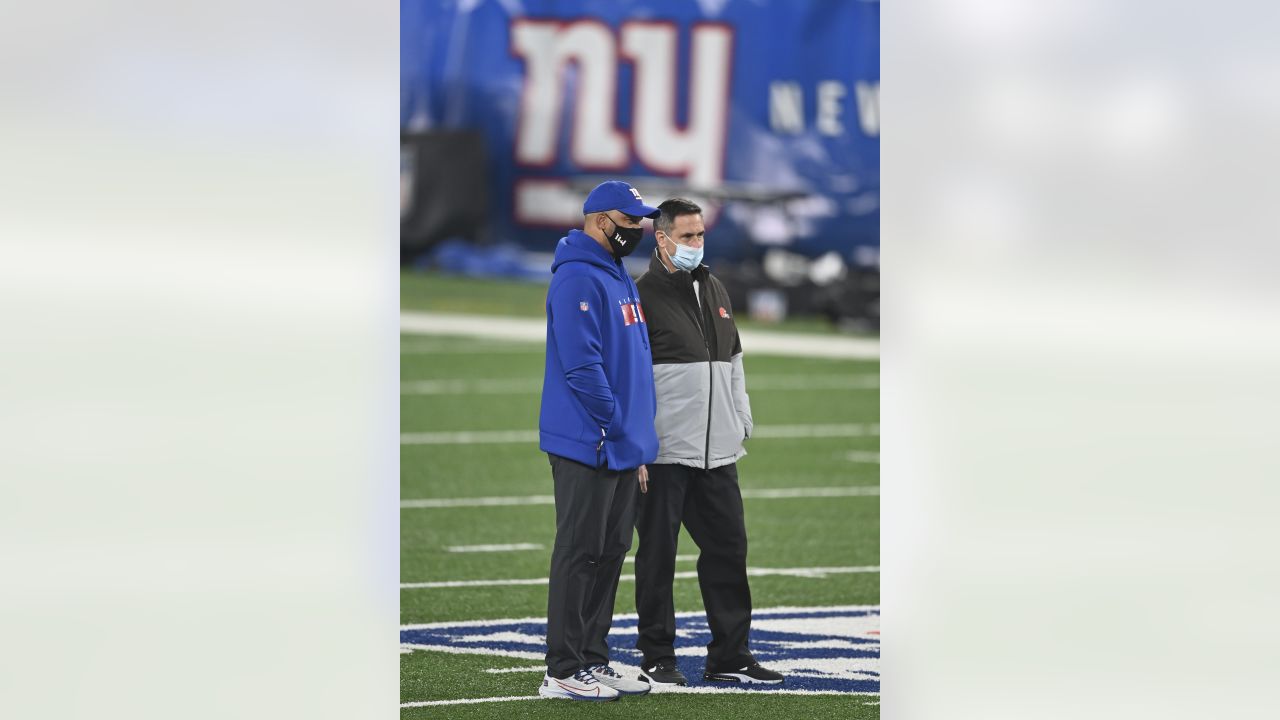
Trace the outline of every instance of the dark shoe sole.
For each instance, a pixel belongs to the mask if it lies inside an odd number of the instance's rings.
[[[642,671],[639,675],[639,679],[642,681],[658,687],[666,687],[687,686],[687,680],[668,682],[657,680],[652,678]]]
[[[703,677],[704,681],[713,682],[738,683],[747,684],[764,684],[769,685],[782,684],[786,678],[775,680],[764,680],[751,677],[741,673],[714,673],[706,672]]]

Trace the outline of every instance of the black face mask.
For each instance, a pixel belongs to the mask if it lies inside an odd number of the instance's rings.
[[[606,235],[615,258],[620,259],[632,253],[638,245],[643,236],[643,227],[625,228],[620,226],[610,218],[606,216],[615,226],[614,233]]]

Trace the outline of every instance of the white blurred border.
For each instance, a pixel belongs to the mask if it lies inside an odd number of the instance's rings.
[[[397,713],[397,407],[397,144],[398,12],[394,4],[254,2],[191,6],[152,2],[74,3],[9,9],[0,23],[0,74],[7,92],[0,109],[0,306],[4,330],[0,387],[0,585],[0,717],[367,718]]]
[[[1274,181],[1280,52],[1271,37],[1278,12],[1265,5],[986,1],[886,3],[883,19],[882,392],[884,711],[885,718],[994,718],[1271,717],[1275,711],[1262,694],[1277,670],[1275,606],[1275,418],[1280,350]]]

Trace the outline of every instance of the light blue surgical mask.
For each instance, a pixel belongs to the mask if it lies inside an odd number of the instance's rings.
[[[691,272],[700,265],[703,257],[703,248],[694,248],[687,246],[676,244],[675,246],[676,250],[674,255],[667,253],[675,267],[682,270]]]

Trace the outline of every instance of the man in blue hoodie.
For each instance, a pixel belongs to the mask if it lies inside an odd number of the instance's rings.
[[[610,181],[598,185],[585,200],[583,230],[573,230],[557,244],[546,304],[547,324],[546,359],[540,416],[540,449],[548,453],[554,482],[556,534],[549,575],[546,672],[538,693],[544,697],[584,700],[616,700],[620,694],[645,694],[650,685],[617,674],[609,665],[607,642],[620,572],[631,543],[638,493],[646,478],[644,466],[657,457],[658,443],[655,427],[656,401],[648,333],[638,290],[621,262],[643,238],[642,219],[658,217],[659,209],[644,204],[639,192],[624,182]]]

